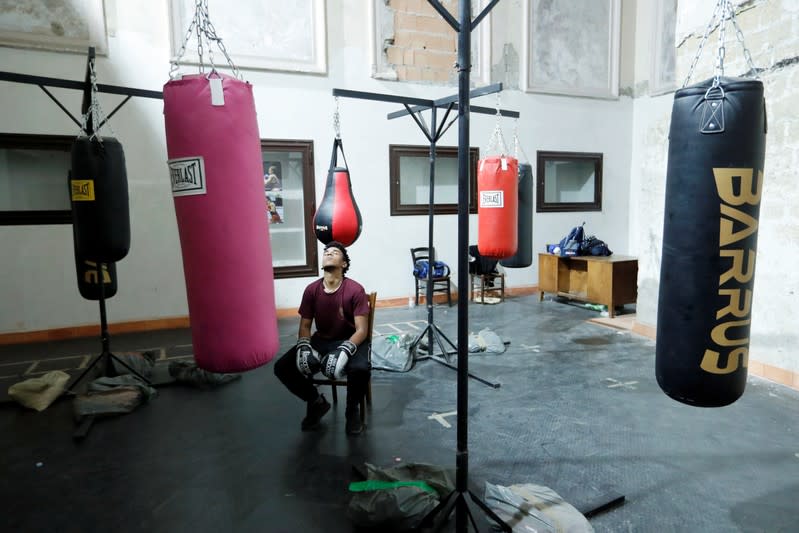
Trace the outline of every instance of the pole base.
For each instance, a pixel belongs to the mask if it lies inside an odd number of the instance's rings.
[[[456,527],[459,532],[468,530],[468,526],[470,522],[473,530],[479,532],[480,530],[475,518],[476,514],[472,508],[474,506],[484,513],[485,517],[491,520],[496,526],[492,530],[512,533],[512,528],[507,524],[482,501],[470,491],[461,491],[455,490],[446,497],[425,517],[420,525],[421,531],[440,532],[447,523],[450,515],[454,509],[456,513]]]

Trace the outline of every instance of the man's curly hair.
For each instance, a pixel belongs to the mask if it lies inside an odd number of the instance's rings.
[[[345,246],[341,243],[337,241],[331,241],[326,244],[324,250],[331,248],[336,248],[341,251],[343,257],[345,262],[346,262],[346,266],[342,268],[342,274],[346,274],[351,264],[349,256]]]

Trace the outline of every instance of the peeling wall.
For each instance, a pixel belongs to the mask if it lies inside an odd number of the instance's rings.
[[[376,17],[378,7],[386,7],[386,0],[330,0],[326,2],[328,72],[324,75],[248,70],[243,74],[252,83],[262,138],[313,140],[315,150],[314,167],[316,200],[322,199],[333,133],[334,88],[434,99],[458,92],[453,84],[395,82],[374,74],[376,52],[384,43],[372,36],[374,24],[389,32],[394,25]],[[119,322],[185,316],[187,307],[177,228],[167,172],[162,101],[133,98],[114,117],[110,125],[125,148],[130,199],[132,241],[130,254],[118,264],[119,292],[108,303],[109,322]],[[571,227],[585,220],[588,229],[607,241],[617,253],[628,254],[629,180],[632,113],[632,99],[595,99],[533,94],[510,88],[501,94],[501,107],[519,111],[518,132],[524,151],[533,158],[537,149],[604,153],[603,212],[535,214],[533,251],[544,250],[546,243],[558,241]],[[341,134],[346,143],[354,193],[363,217],[363,232],[353,247],[351,276],[384,299],[406,298],[414,292],[409,248],[427,244],[428,216],[390,216],[388,144],[427,145],[427,140],[411,118],[387,121],[386,116],[402,106],[379,102],[341,98]],[[0,333],[38,330],[97,323],[97,304],[80,298],[75,281],[71,233],[69,225],[0,227],[3,274],[0,278]],[[98,82],[159,91],[168,77],[170,58],[168,4],[162,0],[106,0],[109,54],[97,59]],[[74,135],[75,126],[37,87],[2,82],[0,132]],[[0,53],[0,71],[81,80],[85,71],[85,55],[5,48]],[[500,50],[510,44],[500,80],[519,79],[523,1],[502,0],[489,17]],[[434,243],[441,258],[449,263],[457,277],[457,216],[435,216]],[[310,278],[276,279],[275,292],[278,309],[295,309]],[[484,153],[497,120],[493,114],[472,114],[470,119],[471,143]],[[531,267],[507,270],[507,287],[529,287],[537,284],[537,256]],[[80,109],[80,93],[58,89],[58,96],[70,110]],[[439,146],[457,146],[458,128],[452,127],[442,136]],[[107,112],[123,98],[103,93],[100,101]],[[477,215],[470,216],[470,243],[477,242]],[[474,105],[493,107],[496,101],[493,95],[474,100]],[[502,120],[506,141],[511,141],[514,121]],[[473,70],[472,84],[483,86],[479,73]]]

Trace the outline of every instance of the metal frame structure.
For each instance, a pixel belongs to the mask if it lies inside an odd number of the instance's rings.
[[[332,96],[402,104],[406,109],[387,114],[388,121],[410,115],[429,142],[429,190],[428,213],[428,249],[432,252],[434,248],[434,215],[435,197],[434,193],[435,177],[436,145],[438,141],[458,117],[446,122],[451,112],[459,107],[459,95],[453,95],[435,100],[431,100],[387,94],[335,89]],[[429,267],[426,288],[427,325],[412,343],[410,348],[411,352],[427,334],[428,355],[415,360],[431,359],[454,370],[459,369],[450,362],[450,355],[457,353],[458,348],[441,330],[434,322],[433,287],[433,269]],[[518,112],[484,107],[472,106],[471,110],[477,113],[494,115],[498,114],[516,119],[520,116]],[[468,98],[474,98],[502,91],[502,84],[498,83],[469,91]],[[468,376],[494,388],[499,388],[500,383],[492,382],[467,372]],[[430,125],[425,122],[421,112],[429,110],[431,112]],[[437,108],[446,108],[444,116],[439,122]],[[442,354],[434,354],[434,339]],[[461,155],[459,147],[459,165]],[[468,162],[468,146],[466,152]]]
[[[75,124],[89,135],[94,133],[90,107],[92,87],[91,74],[94,68],[95,52],[94,47],[88,47],[85,79],[83,82],[5,72],[0,72],[0,81],[38,85]],[[105,300],[105,284],[102,273],[104,263],[98,261],[100,292],[99,304],[102,352],[68,385],[67,390],[71,390],[96,366],[100,364],[103,374],[108,375],[110,360],[118,363],[150,385],[150,380],[143,376],[121,359],[115,356],[110,350],[110,335],[108,329]],[[117,94],[126,96],[98,126],[100,128],[126,103],[134,96],[163,99],[163,93],[159,92],[108,85],[96,84],[97,92]],[[87,116],[84,124],[80,121],[46,88],[53,87],[79,90],[83,92],[81,114]],[[81,422],[73,435],[78,440],[86,436],[94,421],[94,416],[86,416]]]

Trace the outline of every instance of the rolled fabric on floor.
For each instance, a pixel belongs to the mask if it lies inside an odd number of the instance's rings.
[[[518,162],[516,158],[505,156],[489,156],[478,163],[477,189],[478,197],[478,250],[482,256],[500,259],[512,256],[516,253],[518,244],[517,228],[518,210]]]
[[[340,242],[345,246],[349,246],[356,241],[362,231],[362,221],[361,214],[354,197],[348,168],[345,161],[345,167],[339,167],[337,159],[338,149],[343,150],[341,139],[337,137],[334,141],[333,150],[322,201],[316,211],[313,222],[315,233],[318,240],[324,244],[334,241]]]
[[[279,344],[274,294],[272,259],[263,186],[263,173],[260,140],[251,85],[229,76],[197,74],[170,81],[164,85],[164,108],[169,168],[181,245],[195,360],[201,369],[222,373],[243,371],[263,365],[274,357]]]
[[[71,147],[70,193],[75,244],[80,257],[98,261],[112,262],[122,260],[129,252],[131,240],[127,178],[124,151],[118,140],[112,137],[77,137]]]
[[[517,228],[518,240],[516,253],[510,257],[501,260],[500,264],[505,267],[512,268],[522,268],[530,266],[533,261],[532,231],[533,227],[533,179],[532,168],[529,163],[521,163],[518,167],[518,205]]]
[[[695,406],[718,407],[731,404],[743,394],[746,382],[758,222],[764,170],[766,118],[763,84],[757,80],[722,77],[717,87],[711,79],[675,92],[670,128],[664,228],[659,292],[656,357],[656,378],[663,391],[675,400]]]

